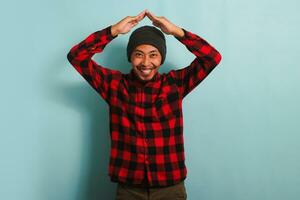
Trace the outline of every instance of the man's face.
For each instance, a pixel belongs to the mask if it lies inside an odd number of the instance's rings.
[[[147,81],[152,79],[153,77],[157,72],[160,66],[162,58],[157,48],[151,45],[145,44],[136,47],[134,51],[132,52],[131,57],[131,63],[134,71],[138,78],[143,81]]]

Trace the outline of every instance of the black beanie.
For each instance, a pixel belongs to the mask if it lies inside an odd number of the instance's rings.
[[[163,64],[166,56],[166,46],[165,37],[163,33],[161,31],[156,28],[152,26],[143,26],[139,28],[135,30],[134,30],[130,36],[127,47],[127,53],[128,61],[131,62],[130,58],[133,51],[138,45],[147,44],[148,44],[152,45],[156,47],[160,53],[162,58],[161,64]]]

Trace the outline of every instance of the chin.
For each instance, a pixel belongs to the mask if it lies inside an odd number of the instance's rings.
[[[140,77],[139,76],[140,80],[144,81],[148,81],[152,79],[153,77],[154,76],[147,78]]]

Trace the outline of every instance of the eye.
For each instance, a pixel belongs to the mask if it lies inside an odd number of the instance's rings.
[[[150,57],[154,58],[158,55],[154,53],[155,54],[150,54]]]
[[[143,55],[141,53],[137,52],[135,54],[136,57],[141,57]]]

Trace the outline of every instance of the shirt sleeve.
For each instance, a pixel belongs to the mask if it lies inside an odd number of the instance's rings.
[[[175,81],[183,98],[189,93],[208,76],[209,73],[220,63],[221,59],[221,55],[215,48],[202,38],[195,34],[184,29],[184,36],[180,38],[175,36],[175,38],[185,45],[188,50],[196,56],[196,57],[189,66],[176,70],[171,70],[169,73]]]
[[[108,69],[98,64],[93,60],[92,61],[92,56],[97,53],[101,53],[107,44],[115,38],[111,33],[111,26],[110,26],[103,29],[104,30],[97,31],[91,34],[81,42],[72,47],[67,55],[67,58],[71,64],[82,76],[101,96],[107,103],[109,99],[110,89],[111,88],[118,83],[117,79],[121,77],[121,72],[117,70]]]

